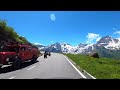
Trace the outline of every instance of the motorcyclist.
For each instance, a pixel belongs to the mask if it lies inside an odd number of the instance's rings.
[[[51,53],[49,51],[48,55],[51,56]]]
[[[44,58],[47,58],[47,51],[45,51],[44,56]]]

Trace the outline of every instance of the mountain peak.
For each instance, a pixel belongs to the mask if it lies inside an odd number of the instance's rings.
[[[103,37],[95,44],[91,44],[81,43],[76,46],[71,45],[65,42],[57,42],[48,46],[36,45],[36,46],[40,47],[41,51],[43,49],[44,50],[48,50],[52,52],[59,52],[68,53],[72,53],[76,54],[81,53],[85,54],[90,53],[94,50],[95,50],[96,47],[104,47],[105,49],[116,50],[120,50],[120,41],[117,39],[111,37],[111,36],[108,35]]]
[[[99,46],[104,46],[106,48],[111,47],[109,48],[113,48],[118,47],[119,41],[118,39],[113,38],[110,36],[105,36],[103,37],[98,41],[96,45]]]
[[[101,38],[97,43],[97,44],[102,43],[110,43],[108,42],[112,41],[113,38],[110,36],[105,36]]]
[[[63,42],[59,44],[64,45],[69,45],[71,44],[65,43],[67,42]]]
[[[108,35],[103,37],[101,38],[112,38],[112,37]]]

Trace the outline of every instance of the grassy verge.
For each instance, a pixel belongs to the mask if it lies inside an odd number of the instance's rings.
[[[72,60],[78,65],[92,75],[98,79],[120,79],[120,60],[116,60],[108,58],[100,58],[98,59],[90,57],[91,56],[76,54],[77,55],[71,54],[63,54],[67,56]]]

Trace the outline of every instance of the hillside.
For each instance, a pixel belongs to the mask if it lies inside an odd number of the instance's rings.
[[[96,59],[98,58],[93,58],[87,55],[78,54],[74,55],[76,54],[63,54],[67,56],[72,60],[80,67],[85,70],[96,78],[99,79],[120,79],[120,60],[118,60],[107,58],[102,58]]]
[[[25,37],[21,36],[16,32],[15,32],[14,28],[11,27],[6,24],[8,23],[4,20],[0,20],[0,46],[4,45],[5,43],[10,41],[15,42],[17,42],[23,44],[28,44],[33,46]]]
[[[106,48],[101,46],[100,48],[100,46],[96,46],[95,49],[95,50],[99,55],[101,57],[113,58],[119,60],[120,60],[120,50],[112,50],[106,49]]]

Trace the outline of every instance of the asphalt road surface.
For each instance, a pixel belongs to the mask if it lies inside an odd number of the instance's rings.
[[[0,71],[0,79],[86,79],[87,77],[80,72],[64,55],[56,53],[51,53],[51,56],[47,56],[49,57],[45,59],[44,58],[43,56],[39,57],[36,63],[27,62],[23,64],[22,65],[19,70],[13,70],[11,66],[3,66]]]

